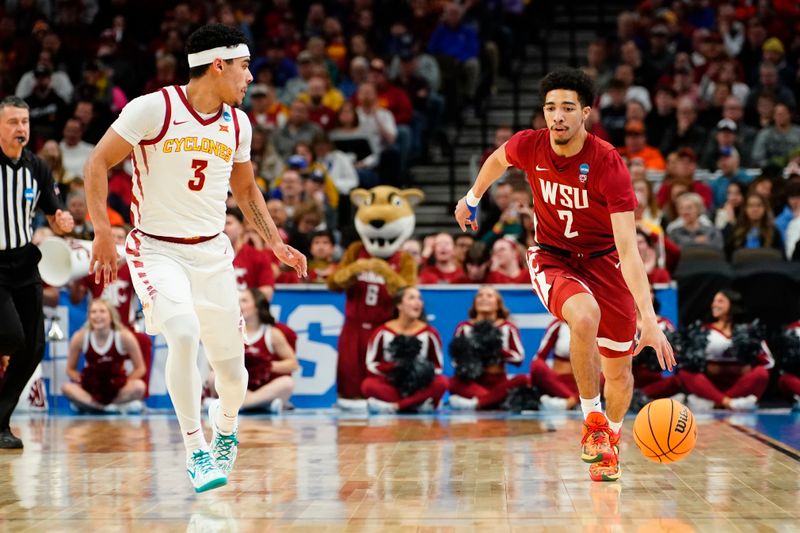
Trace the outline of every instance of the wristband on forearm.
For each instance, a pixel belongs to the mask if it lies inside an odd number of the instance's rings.
[[[470,212],[469,221],[475,221],[476,219],[478,209],[478,205],[480,201],[480,197],[476,197],[472,189],[470,189],[467,194],[465,200],[466,205]]]

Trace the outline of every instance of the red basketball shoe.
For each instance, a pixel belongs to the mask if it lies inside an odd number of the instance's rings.
[[[616,454],[613,450],[611,440],[613,436],[613,432],[608,425],[608,421],[604,414],[599,412],[591,412],[584,422],[581,460],[587,463],[595,463],[616,458]]]
[[[619,464],[619,444],[621,437],[621,431],[618,433],[611,432],[609,439],[613,453],[613,457],[596,462],[591,464],[589,468],[590,478],[594,481],[617,481],[621,476],[621,468]]]

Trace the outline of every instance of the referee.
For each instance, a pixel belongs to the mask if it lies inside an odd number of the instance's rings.
[[[37,208],[42,208],[54,233],[63,234],[71,231],[74,223],[70,213],[59,209],[56,185],[49,169],[43,161],[25,148],[30,136],[29,107],[21,98],[10,96],[0,100],[0,355],[11,355],[3,381],[0,385],[0,448],[13,449],[23,447],[23,442],[10,431],[10,419],[22,392],[44,354],[44,322],[42,293],[43,289],[37,266],[41,256],[38,248],[31,243],[33,217]]]

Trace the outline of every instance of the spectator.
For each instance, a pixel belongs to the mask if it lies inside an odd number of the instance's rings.
[[[638,205],[642,207],[642,213],[641,220],[649,227],[660,228],[661,213],[653,189],[652,183],[643,176],[636,178],[632,178],[632,185],[638,201]]]
[[[155,76],[146,82],[142,91],[143,94],[158,91],[160,88],[178,84],[177,71],[177,62],[175,58],[172,54],[164,54],[156,58],[156,69]]]
[[[101,111],[92,100],[81,99],[76,102],[73,113],[73,117],[79,119],[83,127],[83,139],[90,144],[96,144],[102,137],[106,131],[110,121],[108,116]]]
[[[326,170],[339,194],[339,225],[343,226],[349,223],[350,211],[349,192],[359,186],[368,188],[374,185],[369,183],[360,184],[359,175],[350,157],[342,151],[336,149],[328,136],[323,133],[315,137],[312,142],[314,160]]]
[[[334,259],[335,247],[335,240],[332,232],[326,229],[314,232],[310,237],[310,259],[308,265],[309,281],[316,283],[325,283],[329,275],[331,275],[336,266]]]
[[[715,217],[715,226],[725,235],[732,231],[733,226],[738,219],[744,200],[748,188],[743,183],[736,181],[729,183],[726,189],[726,201],[717,209]]]
[[[476,241],[469,250],[465,258],[463,266],[467,279],[464,283],[480,284],[484,283],[489,270],[491,255],[489,248],[481,241]]]
[[[72,101],[74,88],[68,73],[57,67],[53,60],[53,55],[51,51],[43,48],[39,53],[37,62],[33,69],[24,73],[20,78],[15,89],[15,95],[26,100],[31,95],[37,82],[37,69],[39,72],[50,71],[50,84],[55,92],[63,102],[68,103]]]
[[[694,179],[697,166],[697,159],[696,152],[690,148],[682,148],[676,152],[671,153],[667,158],[666,178],[657,192],[658,205],[663,208],[667,201],[671,196],[671,188],[673,183],[682,182],[693,192],[700,194],[704,202],[707,209],[711,209],[713,205],[713,194],[711,188],[706,184],[700,181]]]
[[[501,238],[494,242],[492,249],[490,270],[485,281],[486,283],[501,284],[530,284],[530,275],[527,269],[521,268],[522,260],[519,247],[515,239],[507,238]]]
[[[625,93],[626,87],[623,81],[613,77],[609,83],[607,91],[600,100],[602,126],[609,136],[611,143],[615,146],[622,146],[624,143],[624,128],[626,120],[627,108],[625,102]]]
[[[290,155],[295,145],[300,142],[310,144],[314,136],[322,132],[321,128],[316,124],[309,120],[309,110],[308,105],[300,100],[295,100],[291,105],[287,123],[274,134],[273,143],[279,155],[285,158]]]
[[[379,173],[382,183],[398,186],[402,185],[405,180],[404,171],[404,162],[400,151],[395,144],[398,139],[398,129],[394,117],[390,111],[379,106],[376,89],[373,83],[368,82],[361,85],[358,90],[358,106],[356,110],[358,117],[358,129],[370,139],[370,145],[379,147]]]
[[[424,306],[419,290],[414,287],[400,288],[393,297],[394,317],[374,330],[370,338],[367,351],[367,363],[368,375],[361,385],[362,394],[368,398],[368,408],[374,412],[393,413],[399,411],[417,410],[428,411],[436,409],[448,387],[448,380],[442,373],[442,349],[440,336],[437,330],[428,324],[424,312]],[[434,375],[429,384],[404,382],[397,368],[399,359],[410,357],[428,362],[433,365]],[[419,348],[418,354],[398,353],[394,350],[399,344],[394,339],[403,338],[408,341],[410,337],[418,342],[404,342],[407,349],[413,349],[415,343]]]
[[[459,100],[471,101],[474,97],[477,89],[480,70],[479,57],[479,48],[480,44],[478,36],[472,28],[462,22],[462,8],[454,2],[449,2],[444,5],[442,21],[433,32],[428,43],[428,52],[436,56],[440,63],[443,81],[451,80],[455,81]]]
[[[740,212],[733,230],[728,236],[726,244],[726,250],[729,257],[737,250],[741,249],[764,248],[774,248],[784,254],[784,247],[780,231],[776,228],[772,211],[766,198],[756,192],[749,192],[745,198],[743,207]]]
[[[793,93],[780,79],[777,67],[770,63],[762,62],[759,68],[759,83],[751,90],[746,103],[746,108],[752,113],[756,108],[758,98],[763,95],[770,95],[774,97],[776,102],[784,104],[789,108],[794,108],[796,104]]]
[[[651,235],[637,228],[637,244],[640,255],[644,264],[646,273],[650,284],[667,283],[671,282],[671,277],[668,271],[658,266],[658,253],[653,244]]]
[[[653,68],[649,62],[643,62],[641,52],[635,41],[629,39],[620,46],[620,54],[622,63],[628,66],[632,69],[634,78],[634,84],[643,87],[648,90],[653,88],[657,79],[660,75],[660,71]],[[671,63],[669,53],[664,59]],[[649,94],[646,102],[649,102]]]
[[[647,115],[642,104],[636,100],[629,100],[626,104],[626,123],[633,121],[638,121],[644,123]]]
[[[693,245],[701,245],[710,246],[722,250],[724,243],[722,235],[718,229],[712,224],[705,215],[705,208],[702,197],[696,193],[687,192],[680,195],[677,199],[677,210],[679,218],[674,221],[667,226],[667,233],[672,241],[681,247]]]
[[[752,161],[758,166],[762,167],[771,162],[785,163],[786,159],[792,151],[800,147],[800,126],[792,124],[791,109],[785,104],[779,103],[774,106],[773,117],[773,125],[760,131],[756,138],[752,151]]]
[[[339,83],[338,89],[346,99],[351,99],[355,94],[360,84],[368,81],[369,67],[369,62],[365,57],[357,56],[350,60],[349,77]]]
[[[745,74],[745,80],[751,87],[757,83],[759,74],[758,67],[761,62],[763,45],[769,35],[762,21],[757,17],[752,17],[746,23],[745,41],[739,54],[738,59],[741,64]]]
[[[94,236],[93,225],[87,220],[88,210],[84,191],[76,191],[69,194],[67,198],[67,208],[72,215],[74,222],[74,226],[72,231],[69,236],[77,239],[86,240],[92,240]]]
[[[639,101],[644,107],[646,112],[650,111],[652,106],[648,90],[644,87],[640,85],[635,85],[634,70],[630,65],[623,63],[618,65],[615,71],[615,78],[621,81],[625,96],[623,101],[635,100]],[[611,96],[609,93],[601,95],[600,104],[601,109],[609,105]]]
[[[331,141],[344,152],[353,159],[355,168],[358,173],[361,186],[368,188],[378,184],[378,177],[376,173],[380,159],[380,139],[371,135],[360,125],[355,106],[351,101],[345,101],[338,115],[337,126],[330,134]]]
[[[467,233],[458,233],[454,239],[454,256],[457,263],[462,267],[463,267],[465,260],[470,249],[476,240],[474,235]]]
[[[454,333],[454,338],[463,336],[467,339],[473,338],[478,332],[482,334],[492,332],[478,323],[489,322],[503,340],[497,357],[497,361],[490,364],[484,364],[482,374],[475,379],[459,377],[458,372],[450,381],[450,397],[449,401],[451,408],[463,410],[489,409],[499,407],[507,398],[509,389],[528,385],[528,379],[524,374],[508,378],[505,367],[506,363],[519,367],[525,359],[524,349],[517,326],[509,320],[510,312],[506,307],[501,295],[493,286],[483,286],[478,290],[468,313],[469,319],[458,324]],[[491,354],[472,354],[486,361]],[[453,365],[458,365],[454,360]]]
[[[706,169],[713,170],[717,169],[717,161],[724,148],[727,153],[732,149],[737,149],[737,153],[739,152],[737,142],[737,135],[738,125],[732,120],[723,118],[717,122],[713,131],[713,136],[710,135],[700,158],[700,166]]]
[[[645,129],[644,123],[639,120],[629,120],[625,127],[625,145],[618,150],[621,156],[627,160],[640,159],[643,161],[644,165],[647,170],[664,170],[666,165],[661,153],[655,148],[646,144]]]
[[[674,127],[666,131],[660,147],[661,153],[669,153],[685,147],[692,149],[695,154],[701,153],[705,145],[707,133],[697,122],[696,102],[687,96],[683,96],[678,99],[676,111],[676,123]]]
[[[647,143],[653,146],[659,146],[665,132],[675,127],[676,123],[675,103],[676,97],[675,91],[669,85],[660,85],[655,89],[654,102],[654,107],[647,115],[645,122],[645,127],[647,134]]]
[[[233,265],[237,282],[237,290],[241,292],[251,288],[260,290],[270,302],[274,292],[275,280],[272,265],[271,252],[257,249],[250,239],[250,232],[245,231],[244,216],[239,208],[228,208],[226,212],[226,218],[224,230],[231,242],[234,254]]]
[[[608,54],[605,40],[599,39],[590,43],[587,48],[587,66],[595,72],[594,80],[598,91],[601,92],[605,91],[610,81],[613,77],[613,70],[608,60]]]
[[[304,50],[297,55],[297,60],[298,74],[287,81],[280,95],[280,100],[286,105],[292,105],[302,92],[306,90],[308,81],[312,74],[312,69],[314,62],[310,51]]]
[[[776,37],[770,37],[762,44],[762,64],[769,64],[774,66],[777,70],[781,85],[790,88],[794,80],[794,71],[789,65],[786,60],[785,48],[781,40]]]
[[[415,157],[420,152],[421,134],[418,124],[414,122],[413,108],[408,94],[390,82],[387,77],[385,64],[382,60],[375,58],[370,63],[370,71],[368,79],[374,86],[377,92],[378,105],[392,112],[397,129],[396,144],[400,151],[402,161],[406,162]]]
[[[257,83],[250,86],[249,90],[250,102],[250,110],[247,114],[253,127],[258,126],[273,131],[283,128],[286,124],[288,115],[288,110],[286,106],[277,99],[274,88],[264,84]]]
[[[51,77],[52,73],[48,66],[38,65],[34,71],[35,83],[31,91],[24,101],[29,105],[30,118],[31,138],[33,146],[38,149],[49,139],[55,138],[65,117],[66,109],[66,104],[54,89]]]
[[[295,145],[293,154],[288,161],[290,166],[295,166],[299,169],[305,185],[305,197],[315,199],[326,212],[326,220],[333,227],[335,218],[333,216],[339,205],[339,192],[325,165],[317,161],[310,143],[300,142]],[[320,186],[312,185],[311,181]]]
[[[86,161],[94,146],[82,140],[83,131],[83,127],[79,119],[71,118],[66,121],[63,130],[63,138],[59,145],[62,153],[62,158],[65,169],[77,176],[83,176],[83,168]]]
[[[726,119],[733,121],[736,125],[736,146],[745,150],[739,154],[743,156],[742,164],[749,167],[750,163],[749,152],[757,134],[757,130],[744,122],[744,107],[741,100],[735,96],[729,96],[726,100],[723,107],[723,120]]]
[[[66,368],[67,374],[71,381],[62,385],[62,392],[80,411],[99,412],[119,412],[123,410],[141,410],[141,400],[144,396],[146,385],[142,379],[146,372],[144,361],[138,344],[133,334],[122,325],[115,309],[106,300],[98,299],[92,301],[89,305],[87,324],[70,339]],[[78,364],[81,353],[86,360],[82,371],[78,372]],[[133,367],[129,375],[125,369],[126,358],[131,360]]]
[[[703,77],[701,81],[701,96],[704,101],[708,102],[712,101],[714,95],[718,85],[728,85],[730,89],[730,94],[738,98],[740,102],[746,101],[749,95],[750,89],[746,84],[739,81],[737,65],[733,60],[727,60],[713,65],[714,69],[709,69]]]
[[[721,34],[726,52],[729,57],[734,58],[738,56],[742,49],[745,39],[745,25],[736,19],[735,6],[728,4],[721,4],[717,10],[717,31]]]
[[[272,129],[257,125],[252,129],[251,148],[251,161],[253,165],[256,181],[263,193],[267,193],[273,187],[284,168],[285,164],[278,154],[272,141]]]
[[[422,253],[422,246],[419,240],[414,238],[411,238],[404,242],[401,247],[401,251],[405,252],[411,256],[417,266],[418,271],[422,268],[423,264]]]
[[[687,403],[694,412],[710,411],[716,406],[736,410],[753,410],[766,389],[769,379],[769,370],[775,363],[769,350],[762,341],[763,350],[755,362],[737,360],[735,350],[731,350],[734,328],[739,318],[740,295],[734,291],[727,289],[716,293],[711,304],[711,320],[701,327],[708,340],[705,349],[705,361],[696,369],[681,368],[678,377],[683,387],[688,392]]]
[[[327,72],[314,66],[312,75],[309,80],[307,90],[298,97],[313,106],[323,106],[328,109],[332,110],[336,114],[340,110],[345,100],[344,96],[340,90],[331,85]]]
[[[314,232],[326,229],[324,222],[324,210],[318,203],[310,199],[305,199],[295,210],[293,218],[293,223],[290,227],[289,232],[289,244],[308,257],[310,253],[310,237]],[[281,274],[276,277],[276,283],[299,283],[300,281],[295,272],[284,268]]]
[[[666,72],[672,65],[674,60],[674,56],[670,49],[670,35],[667,26],[663,24],[656,24],[649,30],[649,48],[644,58],[644,64],[648,67],[647,87],[651,89],[659,73]]]
[[[800,216],[800,179],[795,178],[790,178],[787,184],[785,192],[786,194],[786,204],[781,212],[775,219],[775,225],[778,228],[785,243],[787,251],[791,250],[793,252],[794,247],[792,242],[791,246],[787,239],[787,230],[791,223]],[[788,258],[792,258],[792,253],[786,253]]]
[[[711,131],[722,117],[722,111],[724,106],[724,102],[732,93],[730,83],[715,83],[714,88],[709,97],[704,103],[704,108],[699,112],[698,124],[706,130]]]
[[[293,218],[295,210],[304,200],[304,193],[302,179],[298,170],[293,168],[288,168],[283,171],[280,177],[278,188],[272,191],[270,198],[281,200],[283,205],[283,209],[286,215],[284,218],[288,220]]]
[[[478,167],[481,167],[492,153],[510,139],[514,132],[512,127],[509,125],[500,125],[495,129],[493,146],[485,150],[481,156]]]
[[[481,238],[486,244],[491,246],[496,240],[505,236],[515,237],[521,234],[523,231],[520,214],[532,205],[532,199],[528,187],[522,188],[521,184],[518,183],[511,188],[510,199],[506,207],[499,216],[499,220],[492,226],[491,231],[486,232]]]
[[[465,274],[461,266],[455,257],[455,249],[453,237],[447,233],[438,233],[434,239],[432,255],[434,261],[434,265],[428,265],[423,267],[420,273],[418,282],[420,285],[433,284],[446,284],[463,283],[466,278]]]
[[[730,146],[724,146],[720,148],[718,161],[716,166],[719,168],[719,174],[710,182],[714,197],[714,207],[719,208],[727,201],[728,195],[728,186],[733,182],[738,182],[744,184],[750,183],[753,179],[749,174],[740,167],[740,159],[738,150]]]
[[[62,186],[70,183],[76,176],[64,168],[62,158],[61,151],[58,143],[54,140],[48,140],[43,145],[37,155],[43,159],[47,164],[53,176],[55,183]],[[67,189],[61,190],[62,198]]]
[[[774,110],[777,102],[775,98],[772,94],[762,94],[758,96],[756,107],[756,116],[749,122],[759,129],[765,129],[773,125],[773,120]]]
[[[337,65],[332,59],[327,56],[325,40],[321,37],[317,36],[311,36],[306,43],[307,50],[311,53],[312,60],[315,64],[323,66],[327,74],[327,79],[332,80],[335,84],[339,79],[339,73]],[[330,102],[325,104],[337,111],[341,104],[341,101],[338,106],[332,106]]]
[[[267,200],[267,208],[272,218],[275,223],[281,238],[284,242],[288,241],[287,221],[289,220],[285,204],[281,199],[275,198],[271,198]],[[276,268],[274,268],[277,264],[273,263],[273,273],[275,273]]]

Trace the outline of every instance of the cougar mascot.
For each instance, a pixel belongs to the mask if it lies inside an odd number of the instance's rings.
[[[348,247],[335,271],[328,279],[328,287],[334,291],[346,291],[345,319],[338,343],[337,385],[340,409],[366,410],[366,401],[361,398],[360,386],[366,375],[366,351],[371,331],[391,318],[393,313],[392,296],[400,288],[416,284],[417,268],[413,258],[400,250],[401,246],[413,233],[415,226],[414,208],[425,197],[421,190],[415,189],[402,190],[388,186],[377,186],[369,190],[358,188],[349,193],[352,203],[356,206],[355,227],[361,239]]]

